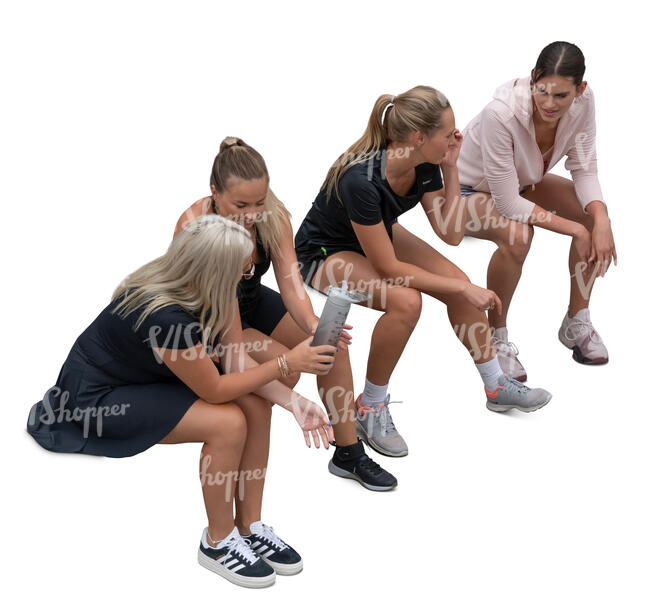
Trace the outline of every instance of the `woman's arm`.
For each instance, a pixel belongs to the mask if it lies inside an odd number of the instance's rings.
[[[273,269],[282,299],[290,315],[305,333],[310,334],[316,327],[319,319],[314,313],[310,299],[304,287],[293,243],[293,231],[288,217],[283,224],[280,239],[280,251],[272,256]]]
[[[228,376],[237,376],[260,365],[248,355],[243,339],[239,309],[237,304],[235,308],[235,318],[230,329],[222,334],[222,348],[221,365]],[[288,410],[293,411],[293,406],[297,404],[308,403],[307,399],[290,389],[276,378],[264,384],[257,385],[252,392]],[[291,370],[296,371],[290,355],[287,355],[287,361]],[[276,362],[276,368],[279,368]]]
[[[460,243],[465,233],[465,227],[467,219],[467,213],[465,201],[461,196],[457,165],[457,161],[462,143],[462,135],[457,129],[453,135],[453,140],[450,144],[449,149],[440,165],[444,184],[444,188],[437,191],[425,193],[422,197],[421,204],[434,231],[445,243],[456,246]]]
[[[476,286],[468,281],[444,276],[431,273],[418,266],[403,262],[396,257],[394,249],[383,223],[375,225],[363,225],[352,222],[352,226],[366,256],[373,266],[383,279],[390,281],[394,281],[399,285],[415,288],[422,292],[431,293],[459,295],[463,296],[477,308],[483,310],[495,305],[500,315],[501,309],[501,302],[494,292]]]
[[[231,401],[248,393],[254,392],[257,388],[279,378],[281,374],[277,361],[272,360],[242,372],[234,374],[220,375],[212,360],[200,342],[188,349],[169,349],[155,348],[156,352],[168,368],[186,385],[202,399],[210,403],[217,404]]]

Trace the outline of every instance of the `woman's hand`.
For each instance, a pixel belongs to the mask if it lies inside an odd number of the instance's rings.
[[[590,232],[580,224],[580,229],[573,238],[572,244],[575,248],[581,262],[588,264],[588,262],[592,253],[592,240]]]
[[[308,337],[286,354],[287,364],[291,372],[305,372],[320,375],[327,374],[333,366],[336,347],[328,345],[315,346],[315,347],[310,346],[313,339],[313,335]]]
[[[346,350],[351,343],[352,339],[351,335],[346,331],[351,329],[354,327],[348,324],[345,324],[338,343],[337,346],[338,349]],[[312,322],[311,329],[311,334],[313,335],[317,329],[319,318],[315,316],[315,321]]]
[[[326,414],[322,408],[315,403],[303,398],[295,401],[292,405],[292,412],[303,432],[307,446],[311,448],[310,433],[316,448],[320,448],[320,438],[325,448],[329,448],[330,442],[334,440],[333,430]]]
[[[443,158],[440,164],[455,168],[460,151],[463,139],[461,132],[457,128],[451,136],[448,149]]]
[[[502,312],[502,303],[496,293],[491,290],[485,289],[470,283],[467,283],[466,287],[462,290],[461,294],[474,306],[481,311],[486,310],[491,310],[496,307],[497,312],[500,316]]]
[[[617,256],[611,225],[609,218],[595,220],[593,231],[591,234],[591,248],[588,263],[596,263],[599,278],[604,276],[613,260],[615,265],[617,265]]]

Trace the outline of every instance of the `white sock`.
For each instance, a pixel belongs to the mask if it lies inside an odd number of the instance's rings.
[[[491,360],[481,364],[475,364],[480,374],[484,384],[488,391],[494,391],[499,385],[498,381],[503,372],[499,364],[497,356],[496,356]]]
[[[363,406],[371,406],[378,403],[384,403],[386,399],[388,391],[388,384],[380,386],[372,383],[366,378],[364,390],[361,396],[360,401]]]
[[[502,327],[500,328],[496,328],[494,332],[494,337],[498,340],[503,342],[506,343],[508,342],[508,331],[506,327]]]

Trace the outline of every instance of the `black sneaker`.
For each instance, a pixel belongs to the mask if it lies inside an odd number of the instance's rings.
[[[207,528],[204,529],[198,553],[198,560],[199,564],[237,585],[250,588],[260,588],[272,585],[275,581],[275,571],[251,549],[250,543],[242,538],[236,526],[229,536],[218,542],[216,547],[211,547],[207,541]]]
[[[250,541],[252,549],[280,575],[293,575],[299,573],[303,568],[303,562],[300,556],[292,547],[287,544],[274,532],[273,528],[264,524],[260,520],[250,525],[251,534],[242,538]]]
[[[375,491],[388,491],[397,486],[397,479],[366,455],[362,442],[347,446],[337,446],[334,454],[328,465],[330,473],[342,477],[356,480],[367,489]]]

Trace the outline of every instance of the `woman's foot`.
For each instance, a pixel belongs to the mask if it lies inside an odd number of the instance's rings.
[[[573,359],[581,364],[592,365],[606,364],[608,361],[608,352],[601,338],[592,325],[588,308],[583,308],[573,317],[568,317],[568,311],[562,322],[558,335],[560,342],[573,351]]]
[[[390,401],[390,394],[388,394],[384,403],[373,404],[372,406],[363,406],[360,401],[362,396],[358,396],[355,404],[356,412],[356,427],[359,438],[379,453],[391,457],[400,457],[408,455],[408,446],[402,437],[396,429],[388,408]]]
[[[508,341],[507,328],[497,328],[494,333],[493,340],[500,367],[506,375],[521,382],[527,381],[527,373],[517,356],[520,353],[514,343]]]
[[[552,396],[548,391],[540,388],[530,388],[518,381],[504,374],[499,377],[498,385],[492,392],[485,388],[488,399],[486,404],[487,408],[495,412],[504,412],[513,408],[517,409],[524,412],[532,412],[542,407],[549,402]]]
[[[251,545],[239,535],[237,526],[227,537],[215,543],[209,543],[208,528],[204,529],[198,552],[198,561],[201,565],[237,585],[250,588],[260,588],[272,585],[275,581],[275,570],[251,549]]]
[[[366,455],[361,440],[355,444],[344,446],[337,446],[334,454],[328,465],[328,471],[337,476],[357,480],[361,485],[370,490],[377,491],[388,491],[397,486],[397,479]]]
[[[243,536],[243,539],[250,541],[251,547],[254,551],[257,554],[280,575],[293,575],[299,573],[303,568],[303,562],[300,556],[292,547],[287,544],[274,532],[273,528],[264,524],[260,520],[250,525],[250,535]]]

